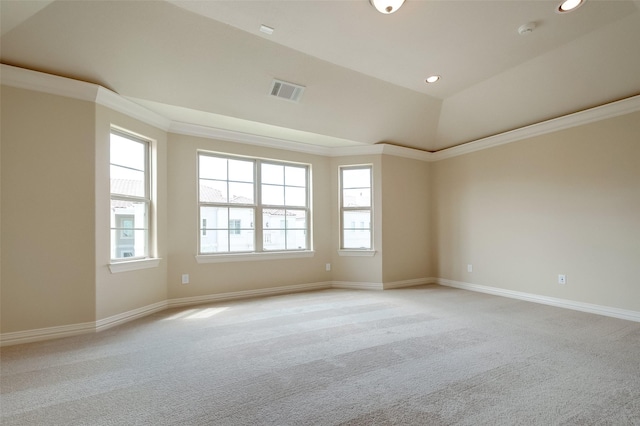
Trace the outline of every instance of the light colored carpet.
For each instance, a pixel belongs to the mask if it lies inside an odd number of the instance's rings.
[[[1,408],[3,425],[540,425],[640,425],[640,324],[606,317],[439,286],[424,286],[380,292],[329,290],[170,310],[96,334],[3,348],[1,352]]]

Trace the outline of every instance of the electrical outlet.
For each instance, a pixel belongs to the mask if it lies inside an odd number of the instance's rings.
[[[189,282],[189,274],[182,274],[182,281],[181,279],[182,284],[188,284]]]
[[[326,271],[331,271],[331,265],[330,263],[326,263],[325,267],[326,269]]]
[[[467,272],[473,272],[473,268],[472,264],[468,264],[467,267]]]
[[[566,275],[562,274],[561,274],[559,275],[558,276],[558,283],[561,284],[566,284]]]

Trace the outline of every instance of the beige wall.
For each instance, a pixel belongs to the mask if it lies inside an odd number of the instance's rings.
[[[1,100],[2,178],[1,198],[2,213],[1,252],[2,256],[1,319],[2,333],[89,322],[95,319],[94,162],[94,103],[3,86]]]
[[[634,113],[434,163],[432,172],[434,249],[438,276],[446,279],[631,310],[640,311],[640,113]],[[567,282],[564,286],[557,283],[557,274],[567,274]],[[473,273],[467,273],[467,264],[473,264]]]
[[[91,323],[168,300],[293,285],[321,283],[386,284],[435,277],[640,312],[640,113],[635,113],[433,163],[386,155],[329,157],[168,133],[91,102],[2,86],[0,174],[1,259],[0,282],[2,333]],[[197,264],[197,149],[307,163],[312,166],[314,256],[308,258]],[[157,268],[111,274],[109,270],[109,129],[112,124],[152,139],[157,168],[155,224],[157,229],[156,254],[163,259]],[[372,164],[374,173],[374,257],[339,256],[338,171],[340,165]],[[557,285],[557,274],[567,274],[567,285]],[[181,274],[190,274],[190,284],[181,284]],[[473,272],[467,272],[467,264],[473,264]]]
[[[96,270],[96,316],[98,320],[167,300],[167,167],[167,137],[166,132],[99,105],[96,105],[95,150],[95,200],[96,208],[95,225],[96,245],[94,262]],[[111,126],[115,126],[151,140],[153,209],[152,214],[152,227],[155,232],[153,244],[150,254],[161,259],[159,267],[112,274],[108,267],[110,260],[110,187],[109,182],[110,134]]]
[[[329,208],[331,194],[329,160],[319,156],[181,135],[170,134],[168,148],[169,248],[168,298],[172,299],[300,284],[323,283],[331,280],[331,272],[325,271],[325,264],[331,261],[331,218]],[[311,164],[313,179],[312,187],[314,256],[309,258],[232,262],[200,264],[196,263],[198,226],[197,179],[197,150],[204,150]],[[181,284],[181,274],[190,274],[190,284]]]
[[[386,155],[382,157],[382,192],[383,196],[382,213],[382,238],[384,250],[383,265],[383,283],[389,283],[433,277],[430,248],[430,210],[429,171],[431,164],[422,161],[400,157]]]

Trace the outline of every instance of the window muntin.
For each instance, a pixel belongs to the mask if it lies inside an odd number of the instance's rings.
[[[345,166],[340,168],[340,191],[341,249],[356,250],[372,250],[372,244],[372,165],[361,165],[359,166]]]
[[[277,251],[310,250],[309,170],[309,166],[254,158],[244,158],[204,152],[200,152],[198,156],[199,172],[199,209],[200,215],[199,254],[247,253]]]
[[[149,256],[150,236],[150,212],[151,208],[150,189],[149,142],[121,131],[112,130],[110,134],[110,199],[111,261],[129,260],[145,258]]]

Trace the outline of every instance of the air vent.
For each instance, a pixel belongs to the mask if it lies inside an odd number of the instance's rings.
[[[299,102],[302,96],[305,87],[291,83],[273,79],[270,95],[283,99],[295,102]]]

